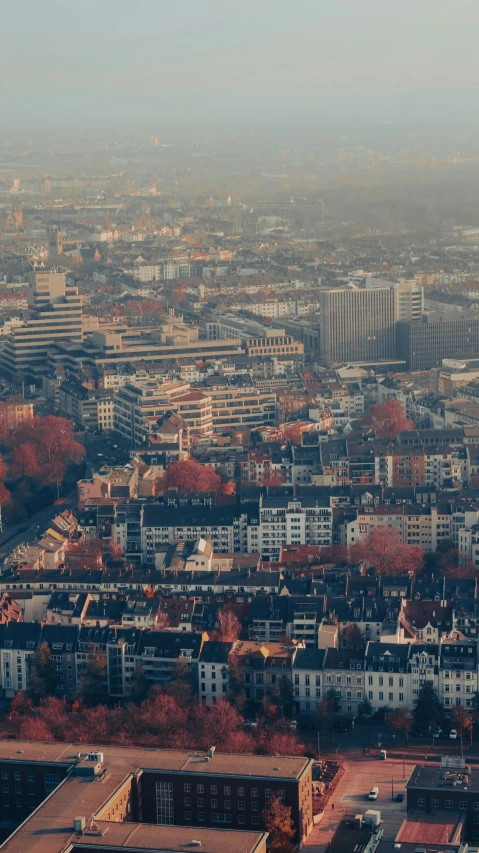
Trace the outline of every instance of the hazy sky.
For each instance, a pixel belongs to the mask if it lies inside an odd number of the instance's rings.
[[[0,106],[4,127],[33,122],[74,123],[103,121],[160,120],[311,119],[312,123],[331,116],[404,117],[409,113],[477,110],[479,2],[473,0],[261,0],[5,0],[1,3]]]

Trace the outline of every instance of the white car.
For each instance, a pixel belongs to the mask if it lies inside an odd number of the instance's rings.
[[[457,739],[457,730],[455,729],[451,729],[449,736],[450,739]]]

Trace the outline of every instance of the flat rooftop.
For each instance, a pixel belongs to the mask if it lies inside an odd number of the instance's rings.
[[[407,783],[406,788],[411,790],[416,789],[434,789],[448,790],[448,788],[458,791],[468,789],[472,791],[479,791],[479,768],[472,768],[468,765],[463,769],[447,768],[422,764],[415,766]]]
[[[65,766],[73,770],[16,831],[2,844],[2,850],[12,853],[27,851],[31,853],[60,853],[74,843],[78,847],[131,847],[132,835],[134,849],[158,849],[159,832],[171,833],[168,839],[173,846],[161,843],[162,850],[180,849],[205,831],[195,827],[185,828],[183,837],[180,827],[162,827],[132,823],[98,822],[105,832],[104,836],[98,834],[77,836],[73,832],[73,820],[80,815],[89,818],[100,813],[116,791],[135,773],[145,771],[181,772],[190,777],[194,773],[200,773],[268,778],[287,781],[298,779],[311,762],[305,758],[227,754],[215,753],[207,762],[205,752],[128,748],[81,744],[38,743],[21,741],[0,742],[0,762],[12,761],[20,768],[22,763],[40,762]],[[223,853],[226,848],[232,853],[249,853],[262,843],[263,833],[211,830],[207,829],[209,847],[202,844],[202,849],[214,853]],[[102,776],[78,775],[73,771],[79,760],[80,753],[103,752]]]
[[[99,834],[77,836],[73,834],[69,841],[74,845],[74,850],[87,850],[92,847],[96,849],[100,847],[119,849],[125,849],[161,851],[181,851],[198,849],[203,853],[241,853],[252,853],[262,846],[267,834],[262,832],[236,831],[190,827],[161,826],[137,823],[122,823],[98,821]],[[193,841],[199,841],[201,845],[195,845]]]
[[[463,831],[466,816],[463,812],[457,811],[428,813],[421,810],[411,810],[402,824],[395,841],[401,843],[410,843],[427,845],[432,844],[459,844]]]

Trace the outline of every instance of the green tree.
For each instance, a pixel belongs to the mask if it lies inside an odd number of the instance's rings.
[[[365,696],[361,703],[358,706],[358,714],[360,718],[366,718],[371,716],[373,712],[372,706],[368,698]]]
[[[94,646],[88,652],[87,659],[82,669],[78,682],[79,693],[83,701],[87,705],[94,705],[106,701],[108,697],[106,657],[105,653]]]
[[[431,685],[425,684],[421,689],[419,694],[417,703],[414,712],[414,722],[417,727],[421,729],[429,728],[434,724],[439,724],[443,719],[443,710],[436,691]]]
[[[269,805],[269,809],[264,812],[264,821],[265,827],[269,835],[269,850],[273,853],[292,853],[293,849],[294,827],[291,815],[291,808],[284,805],[278,796],[274,796],[270,801]]]
[[[28,665],[29,667],[29,691],[32,699],[36,704],[42,699],[55,694],[56,683],[55,680],[55,670],[50,649],[47,643],[43,643],[38,646],[33,655],[29,657]]]

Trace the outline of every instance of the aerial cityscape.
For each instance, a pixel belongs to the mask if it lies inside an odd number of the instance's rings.
[[[0,847],[8,853],[189,853],[399,853],[479,853],[479,141],[477,32],[479,8],[462,0],[406,1],[398,8],[372,0],[220,3],[214,0],[171,6],[159,0],[118,1],[21,0],[2,11],[0,177]]]

